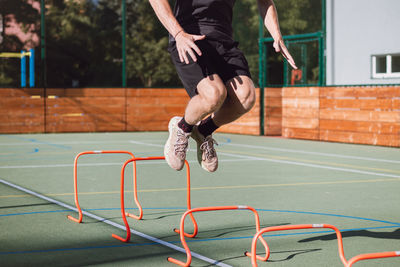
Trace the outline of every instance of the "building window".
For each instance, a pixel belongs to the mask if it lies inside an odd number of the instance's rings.
[[[400,54],[390,54],[388,55],[376,55],[372,56],[372,77],[375,78],[400,78]]]

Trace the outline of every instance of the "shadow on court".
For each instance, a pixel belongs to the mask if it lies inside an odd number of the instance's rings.
[[[341,232],[343,238],[354,237],[365,237],[381,239],[400,239],[400,228],[390,232],[381,232],[365,230],[343,231]],[[306,242],[310,242],[319,240],[324,241],[329,241],[337,239],[337,238],[336,234],[330,234],[328,235],[318,236],[300,240],[298,242],[302,243]]]
[[[278,254],[286,253],[290,253],[291,254],[285,257],[287,258],[276,260],[274,260],[268,259],[267,262],[282,262],[287,261],[292,259],[296,256],[303,254],[310,253],[322,250],[323,249],[306,249],[305,250],[301,250],[281,251],[270,251],[271,255]],[[243,258],[249,258],[245,255],[241,255],[243,256],[232,257],[219,260],[221,261],[221,262]],[[257,255],[261,256],[265,256],[265,253],[257,253]],[[207,267],[212,266],[214,265],[205,265],[202,267]]]

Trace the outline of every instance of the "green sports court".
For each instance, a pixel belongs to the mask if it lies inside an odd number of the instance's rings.
[[[97,133],[0,135],[0,183],[1,234],[0,257],[3,266],[175,266],[166,260],[170,256],[185,262],[186,257],[178,234],[173,231],[179,224],[181,217],[186,210],[186,171],[173,171],[163,160],[137,162],[137,189],[143,212],[142,220],[128,219],[132,234],[130,242],[124,243],[112,238],[111,234],[126,235],[120,208],[120,176],[122,164],[129,159],[129,155],[119,154],[84,155],[79,159],[77,171],[79,202],[85,213],[81,224],[68,220],[67,215],[78,217],[74,201],[73,169],[75,156],[82,151],[130,150],[136,157],[162,156],[166,132],[142,132],[138,133]],[[400,186],[400,151],[394,148],[285,139],[281,138],[217,133],[215,138],[219,144],[217,150],[221,165],[216,173],[207,173],[197,164],[194,141],[191,141],[187,159],[190,166],[192,208],[219,206],[243,205],[253,207],[259,214],[261,228],[300,224],[332,224],[342,232],[345,257],[349,259],[360,254],[399,250],[400,228],[399,192]],[[223,210],[193,213],[199,232],[195,238],[185,238],[193,256],[192,266],[251,266],[251,260],[243,253],[250,250],[252,239],[256,232],[254,215],[246,210]],[[329,229],[307,229],[303,230],[270,232],[263,235],[270,249],[270,256],[267,262],[258,262],[258,266],[342,266],[339,256],[336,235]],[[125,174],[125,210],[131,213],[139,213],[133,198],[132,165],[128,165]],[[398,266],[400,258],[385,258],[358,262],[353,266]],[[191,220],[187,218],[184,231],[192,232]],[[262,257],[264,250],[259,242],[257,253]]]
[[[400,67],[400,0],[373,1],[291,0],[0,0],[0,267],[31,266],[146,266],[320,267],[400,267]],[[180,128],[189,130],[198,122],[197,130],[208,138],[213,131],[219,163],[217,172],[208,173],[198,164],[197,146],[212,145],[212,139],[201,144],[191,139],[184,169],[174,171],[164,160],[164,146],[168,136],[169,123],[174,116],[189,117],[198,110],[197,119]],[[186,53],[207,64],[199,70],[179,66]],[[184,87],[209,99],[194,108]],[[202,93],[200,81],[210,77],[207,89],[207,93]],[[214,125],[205,119],[211,113],[217,114]],[[174,151],[182,152],[186,140]],[[171,60],[171,53],[176,50],[179,56]],[[206,148],[205,155],[215,152]],[[225,118],[218,123],[218,114]],[[167,25],[160,17],[167,17]],[[204,47],[196,41],[207,43]]]

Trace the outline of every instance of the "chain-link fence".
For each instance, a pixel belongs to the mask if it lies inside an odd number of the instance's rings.
[[[37,87],[161,87],[181,86],[167,51],[168,33],[158,21],[148,1],[126,0],[0,0],[1,27],[0,32],[0,53],[17,52],[34,48],[36,53],[35,67]],[[21,72],[18,58],[5,58],[0,58],[0,87],[19,87]]]

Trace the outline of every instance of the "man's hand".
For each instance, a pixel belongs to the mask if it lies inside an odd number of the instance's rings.
[[[294,69],[297,69],[297,67],[294,61],[294,60],[290,54],[282,39],[281,39],[274,41],[273,46],[274,47],[276,52],[280,52],[282,55]]]
[[[179,56],[181,62],[186,62],[184,63],[189,64],[189,60],[188,56],[190,56],[195,63],[197,60],[197,58],[195,53],[200,56],[202,55],[201,51],[197,45],[196,46],[195,41],[201,40],[205,39],[206,35],[192,35],[187,33],[183,31],[179,31],[175,36],[176,46]]]

